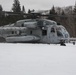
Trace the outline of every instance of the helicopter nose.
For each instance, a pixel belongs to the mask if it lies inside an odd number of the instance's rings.
[[[70,38],[69,34],[65,34],[65,40],[66,38],[65,42],[68,43],[69,42],[68,38]]]

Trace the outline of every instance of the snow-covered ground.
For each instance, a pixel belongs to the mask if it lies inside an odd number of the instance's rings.
[[[76,45],[68,44],[67,45],[67,46],[54,45],[42,44],[20,44],[0,43],[0,75],[76,75]]]

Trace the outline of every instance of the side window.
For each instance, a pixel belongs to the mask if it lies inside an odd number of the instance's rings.
[[[16,34],[21,35],[21,31],[16,31]]]
[[[42,35],[45,36],[47,35],[47,30],[42,30]]]
[[[20,25],[23,27],[24,27],[24,24]]]
[[[51,32],[55,33],[55,29],[53,28],[51,28]]]
[[[31,36],[32,35],[32,31],[30,31]]]
[[[14,34],[14,31],[12,31],[12,34]]]
[[[12,31],[11,34],[14,34],[21,35],[21,31]]]

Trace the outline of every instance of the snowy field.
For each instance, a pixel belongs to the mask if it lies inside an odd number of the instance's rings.
[[[68,44],[67,45],[67,46],[54,45],[42,44],[14,44],[0,43],[0,75],[76,75],[76,45]]]

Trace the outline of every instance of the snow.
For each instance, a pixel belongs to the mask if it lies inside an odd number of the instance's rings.
[[[4,43],[0,43],[0,75],[76,75],[76,45],[68,44],[65,46],[56,45],[40,44],[18,44]]]

